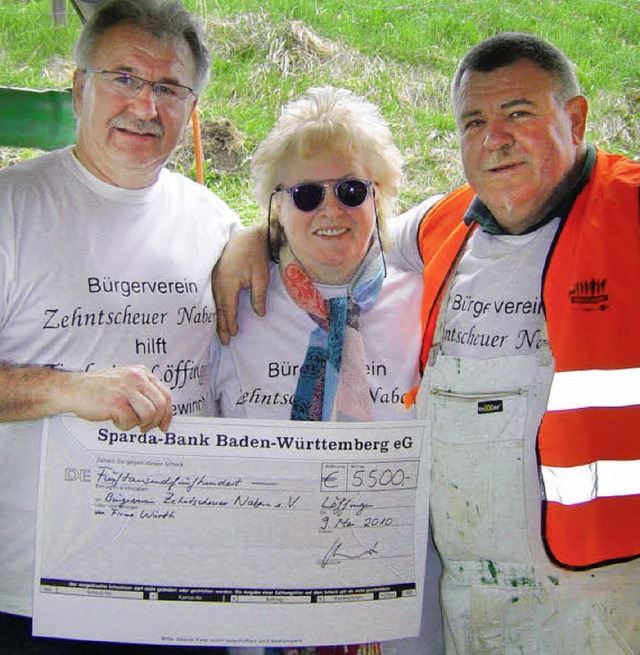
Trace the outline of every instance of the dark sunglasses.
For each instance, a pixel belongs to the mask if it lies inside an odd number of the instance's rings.
[[[306,182],[287,188],[280,186],[276,187],[275,192],[283,191],[288,193],[297,209],[304,212],[313,211],[322,205],[325,197],[325,188],[331,187],[337,200],[346,208],[356,208],[364,203],[369,193],[369,189],[373,183],[371,180],[364,180],[356,178],[337,180],[326,180],[315,182]]]

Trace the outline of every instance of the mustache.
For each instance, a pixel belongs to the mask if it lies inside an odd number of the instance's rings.
[[[145,120],[124,116],[119,116],[109,120],[109,127],[112,128],[124,129],[124,130],[140,134],[150,134],[156,136],[162,136],[164,131],[161,125],[155,120]]]
[[[488,170],[496,168],[500,166],[508,165],[514,163],[521,162],[523,159],[509,149],[505,151],[501,150],[491,154],[484,162],[484,167]]]

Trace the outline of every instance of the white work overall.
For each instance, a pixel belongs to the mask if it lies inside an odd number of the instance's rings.
[[[444,300],[418,399],[418,416],[427,420],[432,446],[431,515],[434,538],[444,564],[441,586],[446,655],[640,655],[640,560],[578,572],[561,569],[549,561],[541,537],[541,493],[536,455],[536,436],[545,409],[553,371],[553,358],[548,346],[540,293],[540,279],[550,243],[557,226],[556,221],[526,236],[492,236],[476,230],[457,266],[456,273]]]
[[[551,355],[543,340],[536,353],[479,359],[443,355],[438,344],[433,346],[418,399],[418,415],[428,420],[432,442],[431,514],[435,538],[444,566],[441,588],[447,655],[621,655],[640,654],[640,560],[574,573],[552,565],[544,551],[540,529],[541,499],[534,437],[546,404],[553,368]],[[438,342],[444,328],[440,324],[434,343]]]

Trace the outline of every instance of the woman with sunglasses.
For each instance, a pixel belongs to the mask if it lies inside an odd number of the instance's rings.
[[[212,350],[212,390],[222,417],[333,421],[409,420],[416,416],[402,405],[403,394],[419,382],[421,276],[386,266],[382,252],[386,219],[394,204],[402,172],[402,160],[389,129],[376,107],[346,90],[326,87],[314,88],[285,106],[273,130],[258,147],[252,162],[255,198],[266,214],[272,264],[266,317],[257,317],[251,309],[247,292],[241,298],[238,310],[240,330],[227,347],[216,343]],[[232,653],[343,655],[428,655],[442,653],[438,593],[439,559],[430,545],[421,637],[392,642],[303,649],[231,649]]]

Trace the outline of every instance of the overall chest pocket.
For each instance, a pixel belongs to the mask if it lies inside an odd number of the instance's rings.
[[[461,561],[484,559],[512,562],[521,561],[528,551],[525,521],[524,447],[528,408],[528,391],[522,388],[484,393],[467,393],[434,387],[427,398],[427,418],[431,431],[433,454],[431,507],[436,541],[445,559]]]

